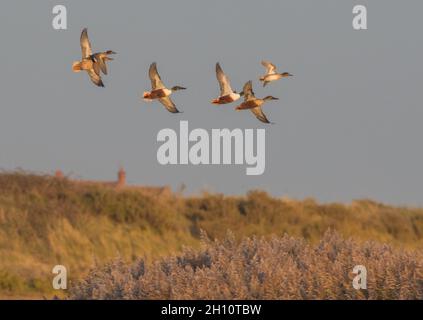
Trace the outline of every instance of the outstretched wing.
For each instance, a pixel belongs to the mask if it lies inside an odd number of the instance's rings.
[[[264,123],[270,123],[270,121],[268,120],[261,107],[256,107],[251,109],[252,113],[256,116],[257,119]]]
[[[93,83],[100,87],[104,87],[104,85],[101,78],[99,74],[98,75],[94,69],[91,69],[87,71],[90,78]]]
[[[155,62],[151,64],[149,70],[149,76],[151,81],[151,85],[153,90],[165,88],[165,87],[158,73],[156,64]]]
[[[216,73],[217,79],[219,83],[220,89],[220,95],[223,96],[233,93],[233,91],[230,85],[229,79],[227,77],[224,73],[218,62],[216,65]]]
[[[266,68],[266,74],[275,74],[276,72],[276,66],[270,62],[268,61],[261,61],[262,65]]]
[[[168,111],[172,113],[179,113],[180,111],[178,110],[173,102],[169,96],[167,97],[161,98],[159,99],[160,103],[165,106]]]
[[[96,74],[100,76],[101,76],[100,70],[100,66],[98,62],[94,62],[93,65],[93,69]]]
[[[252,82],[251,80],[246,83],[245,84],[243,88],[244,100],[245,101],[254,100],[255,98],[254,91],[253,93],[252,86]]]
[[[92,55],[92,51],[90,42],[88,36],[87,32],[87,28],[84,28],[81,34],[80,41],[81,48],[82,52],[82,58],[86,58]]]
[[[97,59],[98,63],[99,66],[102,72],[106,75],[107,75],[108,71],[107,70],[107,66],[103,56],[100,54]]]

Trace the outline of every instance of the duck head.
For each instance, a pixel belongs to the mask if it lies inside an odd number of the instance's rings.
[[[171,88],[172,91],[185,90],[187,89],[184,87],[179,86],[175,86]]]
[[[115,60],[113,58],[109,57],[109,55],[113,55],[117,53],[111,50],[109,50],[105,52],[104,60],[109,61]]]
[[[280,99],[272,96],[265,96],[267,97],[263,98],[264,101],[278,100]]]

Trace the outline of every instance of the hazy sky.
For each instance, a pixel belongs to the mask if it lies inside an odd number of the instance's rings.
[[[323,201],[347,201],[365,197],[396,204],[423,205],[423,125],[422,82],[423,76],[422,1],[355,0],[225,1],[182,0],[178,1],[9,1],[0,2],[0,37],[2,41],[0,77],[0,168],[7,170],[18,168],[39,172],[54,172],[57,168],[81,178],[113,180],[120,164],[126,167],[129,183],[177,186],[184,182],[194,192],[206,188],[213,191],[241,194],[250,189],[261,188],[274,194],[300,198],[311,196]],[[261,176],[245,176],[245,166],[160,166],[156,160],[158,131],[164,128],[179,129],[179,120],[188,120],[190,128],[266,128],[266,172]],[[264,112],[277,125],[267,126],[259,122],[248,112],[234,112],[235,104],[216,107],[209,102],[219,94],[213,66],[218,60],[238,91],[247,80],[253,80],[257,96],[274,95],[281,99],[264,106]],[[83,27],[87,27],[94,50],[113,49],[119,53],[109,66],[110,74],[104,78],[106,89],[94,87],[86,74],[71,73],[72,62],[80,58],[79,36]],[[150,87],[147,71],[152,61],[157,61],[159,71],[166,84],[187,86],[188,90],[175,93],[174,101],[184,113],[180,115],[169,114],[158,102],[147,104],[140,99],[142,92]],[[258,77],[262,72],[261,59],[270,59],[283,71],[290,71],[295,77],[269,85],[264,89],[259,86]],[[68,31],[57,31],[52,28],[52,6],[63,3],[68,8]],[[363,3],[368,9],[368,31],[355,31],[352,27],[352,7]]]

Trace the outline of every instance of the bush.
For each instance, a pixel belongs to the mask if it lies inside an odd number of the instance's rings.
[[[423,299],[423,252],[407,252],[393,249],[389,246],[372,242],[360,243],[351,239],[345,240],[336,233],[328,231],[319,243],[313,246],[307,243],[304,239],[286,236],[266,238],[260,237],[244,238],[239,244],[231,235],[220,241],[204,241],[201,250],[186,249],[181,255],[160,259],[148,266],[143,259],[131,264],[125,264],[120,258],[104,266],[93,269],[87,277],[71,288],[70,298],[75,299],[269,299]],[[355,290],[352,285],[353,276],[352,271],[355,265],[364,265],[367,269],[367,290]]]
[[[141,255],[150,259],[179,252],[185,244],[197,249],[200,245],[200,235],[202,229],[213,239],[224,239],[228,230],[232,230],[235,240],[253,236],[269,238],[273,235],[287,234],[302,238],[313,244],[319,243],[328,227],[347,237],[353,237],[359,240],[374,240],[396,247],[404,247],[410,249],[423,247],[423,209],[387,206],[370,200],[362,200],[347,204],[334,203],[322,205],[313,199],[297,200],[273,197],[263,191],[255,190],[244,196],[229,196],[206,193],[199,196],[186,197],[170,192],[162,192],[160,188],[132,187],[117,189],[106,183],[75,181],[68,179],[22,172],[0,172],[0,269],[4,272],[0,281],[0,296],[11,293],[23,296],[29,291],[37,293],[39,299],[44,289],[36,283],[50,283],[51,267],[57,264],[66,264],[72,271],[74,277],[82,276],[95,260],[105,263],[119,254],[125,259],[132,260]],[[21,281],[13,277],[19,273]]]

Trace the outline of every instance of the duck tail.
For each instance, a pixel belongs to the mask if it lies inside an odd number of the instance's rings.
[[[80,72],[82,71],[81,66],[81,62],[77,61],[75,61],[72,66],[73,73],[74,72]]]
[[[151,97],[151,93],[149,92],[145,92],[144,91],[143,96],[144,101],[149,102],[153,101],[152,100]]]

